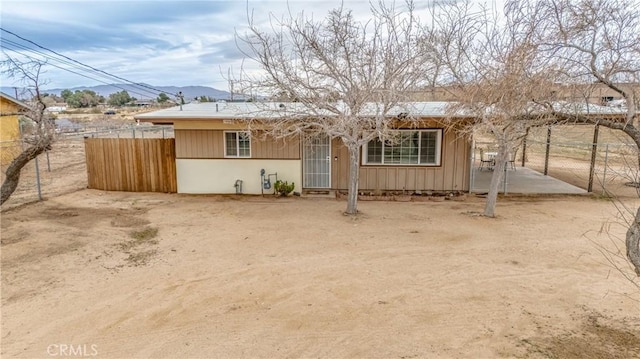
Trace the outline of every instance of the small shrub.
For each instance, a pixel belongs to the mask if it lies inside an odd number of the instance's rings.
[[[290,184],[286,181],[277,180],[274,185],[275,194],[278,196],[287,196],[294,190],[295,186],[293,182]]]

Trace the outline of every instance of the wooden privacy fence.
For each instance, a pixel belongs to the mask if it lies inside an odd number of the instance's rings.
[[[85,138],[85,149],[88,180],[88,188],[95,189],[117,191],[146,192],[158,192],[173,193],[177,192],[175,156],[175,142],[173,138],[167,139],[123,139],[101,138]]]

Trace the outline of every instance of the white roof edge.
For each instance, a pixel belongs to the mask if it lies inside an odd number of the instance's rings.
[[[188,104],[136,115],[134,118],[139,120],[168,119],[215,119],[270,118],[282,116],[284,111],[288,108],[293,110],[291,113],[295,114],[295,107],[301,108],[305,105],[293,102],[266,102],[254,103],[250,102],[236,103],[206,102],[208,103],[192,103]],[[453,102],[435,101],[430,102],[407,102],[399,104],[389,115],[393,116],[403,112],[411,112],[410,115],[421,117],[447,117],[446,111],[446,106]],[[404,107],[410,107],[408,106],[418,107],[415,112],[411,111],[402,111]],[[298,114],[303,113],[302,109]]]
[[[226,119],[246,119],[250,118],[263,119],[276,118],[287,114],[292,115],[304,114],[304,104],[293,102],[207,102],[203,103],[191,103],[183,105],[136,115],[134,119],[150,121],[202,119],[203,120]],[[457,114],[447,114],[447,105],[452,105],[456,103],[451,101],[427,101],[423,102],[406,102],[398,104],[387,115],[396,116],[404,112],[409,112],[408,115],[419,118],[463,118],[474,117],[470,114],[466,114],[459,110]],[[620,115],[625,113],[624,109],[585,103],[573,103],[561,101],[553,104],[554,109],[561,111],[567,109],[593,115]],[[297,113],[296,108],[300,109]],[[375,114],[375,111],[370,113]]]

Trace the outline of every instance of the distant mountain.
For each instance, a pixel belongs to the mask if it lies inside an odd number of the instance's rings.
[[[111,84],[109,85],[101,85],[88,87],[84,86],[70,88],[68,89],[74,92],[77,90],[91,90],[102,96],[107,97],[111,94],[125,90],[132,96],[140,100],[147,99],[155,99],[159,94],[156,90],[164,92],[171,98],[180,91],[183,94],[185,101],[193,99],[197,97],[204,96],[220,100],[226,100],[230,99],[230,93],[228,92],[205,86],[185,86],[181,87],[175,86],[157,86],[145,84],[138,85],[124,84]],[[52,94],[60,95],[61,91],[66,90],[63,88],[57,88],[53,89],[43,89],[42,92]],[[2,86],[1,91],[11,96],[15,96],[15,88]],[[20,94],[21,89],[17,90]]]

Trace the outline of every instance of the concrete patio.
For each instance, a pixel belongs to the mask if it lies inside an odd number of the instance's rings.
[[[575,186],[552,177],[546,176],[541,173],[525,167],[516,167],[516,170],[510,169],[506,171],[506,192],[514,194],[584,194],[588,193],[586,190]],[[485,168],[481,170],[476,167],[473,174],[471,193],[485,193],[489,191],[489,186],[493,172]],[[501,194],[504,190],[504,183],[501,183],[499,190]]]

